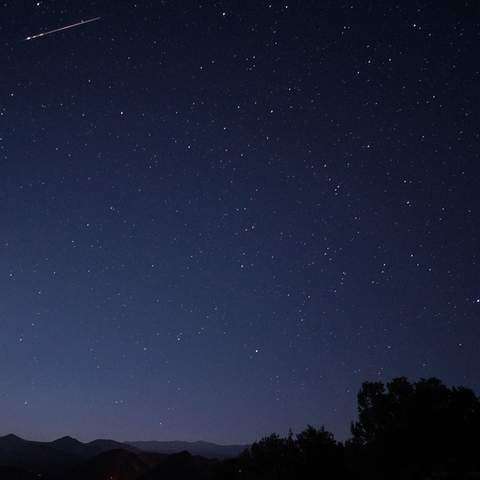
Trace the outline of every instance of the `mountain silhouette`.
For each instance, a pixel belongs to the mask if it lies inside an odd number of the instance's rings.
[[[23,439],[13,434],[10,434],[0,438],[0,465],[4,467],[12,467],[19,468],[23,470],[37,472],[43,474],[54,472],[60,472],[67,469],[76,462],[82,460],[77,455],[67,451],[63,451],[56,448],[51,443],[31,441]]]
[[[27,440],[12,434],[0,437],[0,480],[31,480],[35,479],[50,480],[105,480],[154,480],[174,477],[178,479],[189,478],[201,479],[211,478],[212,470],[217,461],[192,455],[183,448],[187,447],[194,451],[205,451],[211,456],[227,456],[233,453],[235,447],[221,446],[204,442],[144,442],[152,448],[162,449],[164,453],[143,450],[134,445],[107,439],[99,439],[85,443],[67,435],[50,442],[43,442]]]
[[[50,446],[62,452],[69,453],[75,455],[84,456],[88,456],[87,451],[87,445],[81,442],[76,439],[69,436],[64,437],[60,438],[51,442]]]
[[[193,455],[201,456],[207,458],[227,458],[236,457],[248,448],[248,445],[223,445],[202,441],[191,442],[181,441],[136,441],[125,443],[140,450],[165,454],[173,454],[186,451]]]
[[[58,476],[84,461],[104,452],[116,449],[123,449],[127,451],[136,451],[135,447],[111,440],[97,440],[87,443],[83,443],[71,437],[66,436],[51,442],[44,442],[25,440],[13,434],[9,434],[0,438],[0,465],[4,467],[15,468],[44,475],[53,475]],[[9,477],[2,476],[1,479]]]

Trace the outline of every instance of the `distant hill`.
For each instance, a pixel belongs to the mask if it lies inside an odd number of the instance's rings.
[[[49,442],[43,442],[26,440],[12,434],[0,437],[0,480],[85,480],[164,480],[171,477],[180,480],[194,479],[199,480],[211,478],[219,463],[218,459],[236,457],[247,447],[240,445],[221,445],[205,442],[160,441],[124,443],[106,439],[100,439],[85,443],[68,436]]]
[[[176,441],[135,441],[133,442],[124,442],[127,444],[140,450],[165,454],[170,454],[179,453],[185,451],[193,455],[197,455],[207,458],[228,458],[235,457],[242,453],[249,445],[222,445],[201,441],[194,442]]]
[[[22,470],[45,474],[53,472],[58,472],[65,471],[77,462],[81,461],[82,457],[68,451],[60,450],[51,445],[54,443],[48,443],[25,440],[15,435],[11,434],[0,438],[0,466],[5,467],[22,469]]]
[[[15,469],[15,468],[44,475],[58,475],[69,470],[88,459],[107,451],[115,449],[123,449],[129,451],[137,451],[135,447],[111,440],[97,440],[87,443],[83,443],[71,437],[63,437],[52,442],[42,442],[26,440],[15,435],[11,434],[0,437],[0,467]],[[2,480],[9,477],[1,476]],[[13,472],[11,477],[15,478]]]
[[[66,436],[49,443],[44,443],[44,445],[51,446],[58,450],[83,457],[91,457],[98,454],[112,450],[117,449],[131,450],[134,451],[138,449],[130,445],[112,440],[106,439],[97,439],[87,443],[81,442],[71,437]]]
[[[49,442],[43,442],[26,440],[12,434],[0,437],[0,480],[85,480],[164,480],[168,478],[174,478],[178,480],[203,479],[210,479],[219,464],[219,460],[238,456],[246,447],[242,445],[220,445],[208,442],[158,441],[124,443],[106,439],[100,439],[85,443],[68,436]]]

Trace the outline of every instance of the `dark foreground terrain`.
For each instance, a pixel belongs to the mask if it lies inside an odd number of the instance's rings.
[[[26,440],[12,434],[0,438],[0,480],[24,480],[34,479],[55,480],[68,479],[145,480],[165,478],[195,478],[202,479],[212,478],[215,468],[221,461],[209,457],[227,457],[230,451],[238,453],[234,447],[219,446],[205,442],[145,442],[144,451],[131,444],[118,442],[111,440],[96,440],[87,444],[70,437],[64,437],[52,442],[39,442]],[[186,446],[194,452],[202,448],[206,454],[205,458],[185,451]],[[157,453],[162,450],[170,453]]]
[[[480,401],[472,390],[463,387],[450,388],[434,377],[411,384],[403,376],[386,384],[375,382],[365,382],[358,395],[358,420],[351,425],[352,438],[343,443],[337,442],[331,433],[322,428],[307,427],[303,432],[282,437],[273,434],[248,447],[234,446],[220,446],[203,442],[140,442],[122,443],[109,440],[98,440],[88,443],[82,443],[70,437],[65,437],[52,442],[32,442],[10,434],[0,438],[0,480],[223,480],[354,479],[434,480],[447,479],[455,480],[480,479]],[[205,456],[195,455],[201,451]]]

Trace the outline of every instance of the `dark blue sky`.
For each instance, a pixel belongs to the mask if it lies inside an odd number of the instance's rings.
[[[479,8],[477,2],[307,1],[278,2],[86,1],[4,1],[0,6],[0,168],[0,390],[1,432],[48,440],[68,433],[81,439],[202,439],[228,443],[251,441],[265,434],[323,424],[343,440],[355,415],[356,392],[363,381],[437,376],[449,384],[463,384],[479,391],[480,287],[479,100]],[[25,37],[99,16],[99,21],[26,42]]]

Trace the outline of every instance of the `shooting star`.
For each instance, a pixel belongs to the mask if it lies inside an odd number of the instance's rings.
[[[46,36],[51,34],[54,33],[73,28],[93,22],[98,20],[102,18],[100,17],[96,17],[87,20],[83,20],[79,22],[59,28],[45,32],[26,37],[23,41],[29,41],[38,38]]]

